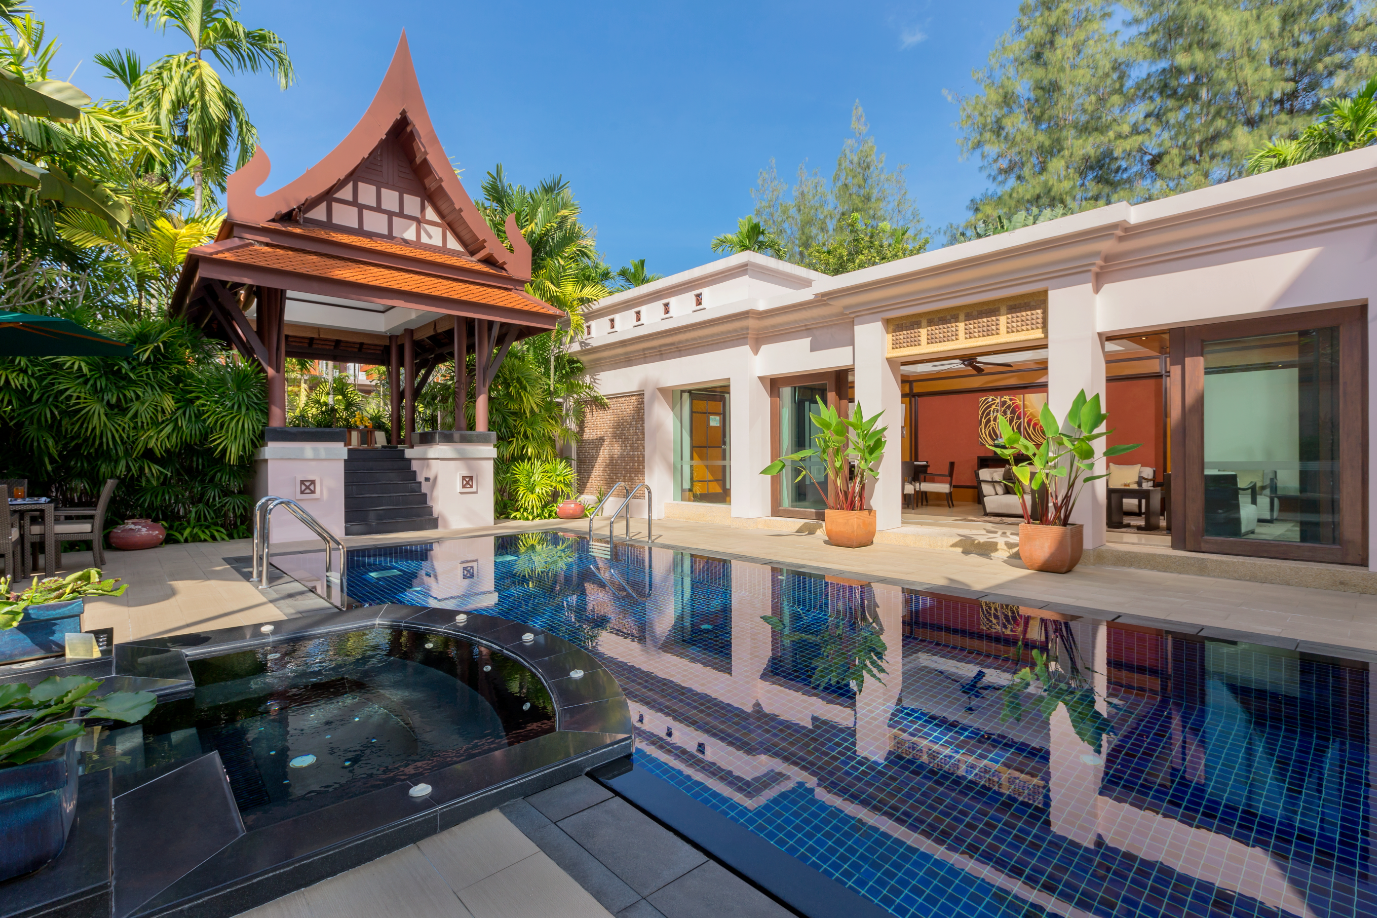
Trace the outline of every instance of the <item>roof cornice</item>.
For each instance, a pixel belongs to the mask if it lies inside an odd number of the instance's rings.
[[[610,295],[584,311],[585,317],[594,319],[677,295],[721,281],[744,275],[774,277],[794,283],[802,290],[827,279],[826,275],[754,252],[740,253],[639,286]]]

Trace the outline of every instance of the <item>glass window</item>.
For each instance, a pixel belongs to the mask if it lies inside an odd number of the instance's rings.
[[[826,402],[829,393],[825,382],[805,385],[783,387],[779,389],[780,436],[779,455],[784,456],[816,446],[814,438],[820,431],[814,419],[820,410],[818,398]],[[827,510],[826,494],[819,487],[826,488],[825,466],[819,457],[811,457],[798,462],[787,462],[781,475],[780,490],[780,508],[788,509]],[[806,472],[800,480],[800,471]]]
[[[730,403],[729,386],[711,388],[674,391],[675,431],[675,475],[677,500],[730,504]]]
[[[1204,536],[1329,545],[1339,542],[1340,492],[1339,327],[1322,328],[1203,342]]]

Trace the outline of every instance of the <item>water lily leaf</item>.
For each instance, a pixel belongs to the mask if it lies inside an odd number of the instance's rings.
[[[105,696],[97,700],[94,706],[87,713],[85,717],[117,720],[130,723],[140,720],[151,712],[156,703],[156,696],[148,692],[127,693],[117,692]]]
[[[81,736],[85,729],[78,724],[66,723],[51,723],[43,726],[34,731],[0,746],[0,762],[17,765],[26,763],[46,753],[53,748]]]
[[[30,698],[36,702],[46,702],[69,698],[73,701],[88,694],[100,685],[97,680],[79,676],[68,676],[64,677],[49,677],[30,690]]]

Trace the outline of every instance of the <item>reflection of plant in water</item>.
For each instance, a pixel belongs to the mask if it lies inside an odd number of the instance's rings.
[[[493,653],[490,660],[495,672],[512,695],[525,698],[535,708],[549,715],[554,715],[554,702],[544,684],[526,666],[514,659],[501,654]]]
[[[575,547],[572,541],[554,533],[534,532],[522,534],[517,540],[516,557],[513,568],[515,574],[525,579],[528,587],[533,589],[548,586],[573,563],[575,556]]]
[[[873,594],[867,587],[829,583],[827,601],[828,612],[826,624],[818,634],[807,633],[796,626],[792,603],[787,601],[781,604],[782,616],[766,615],[761,618],[788,643],[802,642],[815,645],[820,655],[811,679],[814,688],[853,684],[857,692],[863,690],[865,678],[869,676],[884,685],[883,676],[888,674],[884,664],[887,647],[875,607]]]
[[[1042,693],[1037,706],[1042,716],[1050,718],[1058,706],[1065,706],[1070,724],[1078,737],[1101,755],[1105,735],[1114,732],[1114,727],[1106,715],[1099,710],[1093,684],[1087,676],[1091,671],[1081,665],[1074,635],[1068,622],[1040,619],[1047,640],[1048,652],[1032,649],[1033,665],[1024,667],[1014,674],[1012,682],[1002,691],[1003,701],[1002,720],[1020,721],[1024,712],[1022,693],[1035,686]],[[1021,659],[1031,617],[1025,616],[1015,659]]]

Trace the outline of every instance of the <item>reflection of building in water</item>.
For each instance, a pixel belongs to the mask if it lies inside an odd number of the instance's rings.
[[[631,701],[640,757],[668,780],[808,860],[800,838],[820,830],[818,820],[844,820],[851,859],[831,851],[828,870],[850,884],[895,857],[926,859],[1059,913],[1109,914],[1120,900],[1141,903],[1141,914],[1345,914],[1359,911],[1356,897],[1368,895],[1368,677],[1364,667],[1265,648],[1006,606],[658,550],[619,548],[615,563],[594,558],[581,579],[585,610],[607,620],[594,646]],[[1093,695],[1095,707],[1115,725],[1099,754],[1081,739],[1064,706],[1043,717],[1034,693],[1020,722],[1001,719],[1004,689],[1036,651],[1056,655],[1059,645]]]

